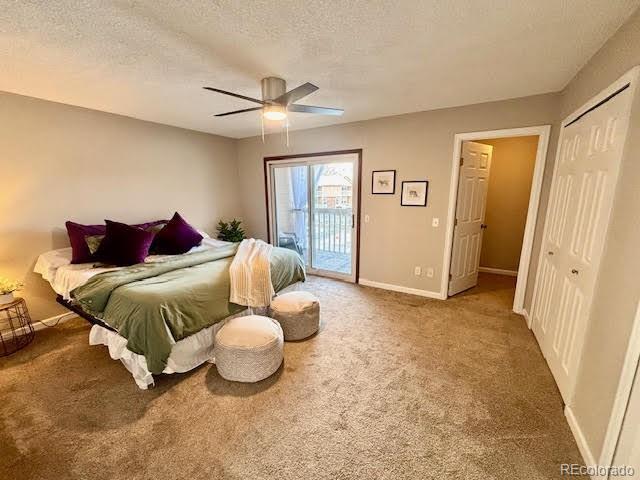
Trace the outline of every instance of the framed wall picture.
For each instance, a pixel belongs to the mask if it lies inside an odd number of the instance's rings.
[[[372,171],[372,194],[395,194],[396,174],[396,170],[382,170],[378,171]]]
[[[425,207],[427,203],[428,185],[428,181],[402,181],[401,206],[414,206]]]

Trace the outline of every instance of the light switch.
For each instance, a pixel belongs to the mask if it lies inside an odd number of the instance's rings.
[[[370,216],[367,214],[365,214],[364,219],[365,223],[369,223],[370,219]]]
[[[434,217],[432,220],[432,226],[434,227],[438,227],[439,225],[439,218]]]

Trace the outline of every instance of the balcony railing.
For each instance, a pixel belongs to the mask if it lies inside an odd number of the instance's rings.
[[[313,242],[315,249],[319,251],[349,254],[351,253],[352,217],[352,208],[316,208],[314,217],[313,234]]]

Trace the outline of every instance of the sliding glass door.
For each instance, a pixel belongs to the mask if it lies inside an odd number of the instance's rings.
[[[275,245],[297,251],[304,259],[309,272],[354,281],[356,273],[357,206],[358,154],[339,155],[299,158],[268,162],[271,236],[271,241]]]

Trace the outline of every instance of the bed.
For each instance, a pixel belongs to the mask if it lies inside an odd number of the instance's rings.
[[[91,264],[71,264],[71,248],[54,250],[40,255],[33,270],[49,282],[58,296],[58,302],[92,323],[90,334],[90,345],[107,345],[111,357],[121,361],[131,373],[140,388],[145,389],[154,384],[154,375],[186,372],[212,359],[214,335],[224,319],[245,314],[247,308],[229,302],[229,268],[238,245],[206,237],[200,245],[181,255],[150,255],[144,263],[125,267],[108,267]],[[276,293],[305,279],[304,263],[297,253],[288,249],[274,248],[271,257],[271,279]]]

